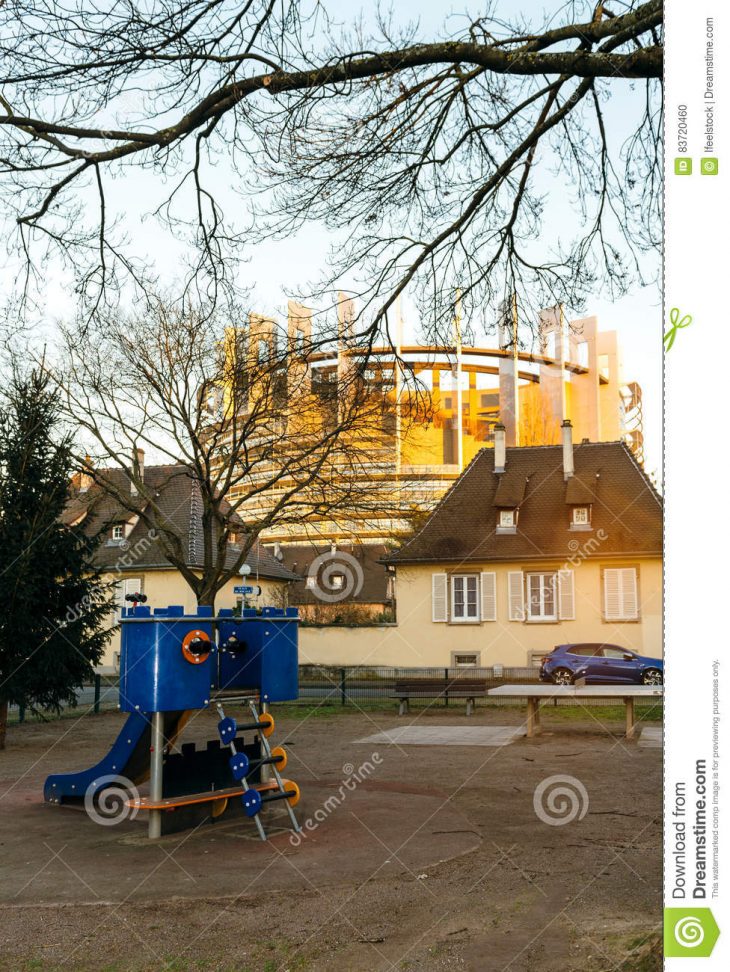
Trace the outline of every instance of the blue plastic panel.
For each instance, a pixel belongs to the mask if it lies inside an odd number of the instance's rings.
[[[182,606],[172,606],[152,612],[147,605],[123,610],[121,625],[120,708],[124,711],[162,712],[184,709],[199,709],[208,706],[215,661],[214,651],[200,664],[192,664],[183,656],[182,643],[185,635],[192,630],[200,630],[207,634],[213,646],[212,610],[208,607],[199,607],[196,615],[186,616]]]
[[[259,615],[255,609],[245,609],[242,618],[234,618],[231,611],[221,610],[219,614],[219,653],[218,672],[220,689],[253,689],[259,691],[262,701],[272,702],[298,699],[298,612],[296,608],[282,609],[267,607]],[[231,637],[244,649],[232,650],[228,648]]]

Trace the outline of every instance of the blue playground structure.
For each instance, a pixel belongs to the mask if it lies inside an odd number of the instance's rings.
[[[210,608],[199,607],[196,615],[185,615],[182,606],[149,609],[136,594],[134,607],[123,609],[121,621],[120,708],[130,714],[115,743],[101,761],[84,772],[50,775],[44,784],[44,799],[54,805],[98,798],[105,788],[130,782],[136,787],[150,781],[147,796],[130,795],[128,807],[149,813],[149,837],[154,838],[239,812],[253,819],[262,840],[267,839],[260,812],[266,804],[282,800],[294,831],[300,830],[293,809],[299,799],[299,787],[281,775],[287,764],[286,750],[268,743],[275,726],[273,716],[266,710],[269,703],[298,698],[298,609],[244,608],[240,617],[227,609],[214,616]],[[183,743],[178,753],[172,750],[185,725],[197,711],[214,708],[218,715],[218,737],[199,750],[194,743]],[[241,722],[226,713],[224,706],[243,705],[245,716]]]

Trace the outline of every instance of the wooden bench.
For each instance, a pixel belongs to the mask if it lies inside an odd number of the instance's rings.
[[[421,678],[401,679],[396,680],[394,693],[390,697],[399,700],[399,715],[403,715],[409,712],[409,699],[461,699],[466,700],[466,716],[472,715],[476,698],[487,696],[487,688],[486,679],[480,678],[459,677],[449,678]]]

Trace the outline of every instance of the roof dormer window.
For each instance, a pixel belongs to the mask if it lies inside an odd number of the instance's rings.
[[[571,529],[583,530],[587,530],[591,529],[591,510],[590,506],[572,506],[571,525]]]
[[[514,507],[509,509],[502,509],[498,510],[497,527],[497,533],[515,533],[517,524],[518,512]]]

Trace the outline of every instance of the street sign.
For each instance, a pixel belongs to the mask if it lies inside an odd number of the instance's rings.
[[[261,588],[256,585],[237,585],[233,587],[234,594],[246,595],[247,594],[252,594],[261,595]]]

